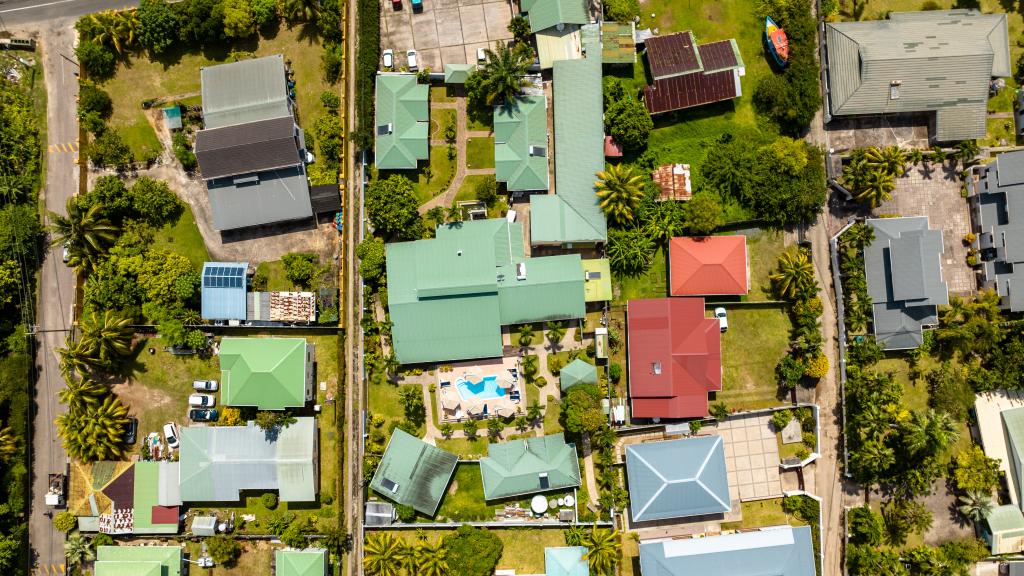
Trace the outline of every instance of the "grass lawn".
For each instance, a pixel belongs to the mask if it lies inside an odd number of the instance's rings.
[[[434,109],[430,111],[431,117],[431,139],[444,139],[444,132],[447,125],[456,122],[456,110],[452,109]]]
[[[466,167],[472,169],[495,168],[494,147],[494,137],[487,137],[485,138],[468,138],[466,145],[467,150]]]
[[[741,504],[742,510],[742,520],[738,522],[730,522],[722,523],[721,528],[725,530],[730,529],[743,529],[783,525],[799,526],[806,525],[806,523],[784,512],[782,508],[782,498],[744,502]]]
[[[273,572],[272,567],[273,548],[268,542],[260,541],[241,541],[242,552],[236,562],[230,567],[218,565],[211,569],[206,569],[201,572],[207,576],[271,576]],[[192,560],[197,559],[201,554],[202,542],[188,542],[186,548]]]
[[[544,549],[548,547],[560,547],[566,545],[563,533],[560,529],[517,528],[513,529],[488,529],[503,542],[503,552],[496,569],[513,569],[520,574],[543,574],[545,570],[544,561]],[[397,539],[412,542],[421,537],[432,543],[445,536],[453,534],[454,530],[405,530],[392,532]]]
[[[552,396],[547,396],[547,403],[544,414],[544,420],[543,424],[544,430],[544,435],[549,435],[558,433],[564,431],[559,421],[560,415],[560,401]]]
[[[780,460],[785,460],[788,458],[796,458],[798,453],[804,446],[803,442],[799,442],[788,444],[782,444],[781,433],[776,433],[776,437],[779,453]]]
[[[137,110],[129,123],[117,127],[117,131],[131,150],[136,161],[143,161],[149,158],[156,158],[162,150],[162,145],[146,115],[142,110]]]
[[[748,301],[772,300],[771,287],[769,276],[776,267],[777,261],[780,254],[785,251],[782,231],[763,230],[758,233],[747,236],[747,242],[750,270],[750,292],[746,298]]]
[[[438,510],[437,518],[450,518],[464,521],[493,519],[493,506],[485,502],[480,468],[478,464],[470,463],[459,463],[456,468],[454,476],[442,501]],[[486,446],[487,440],[478,440],[479,445]]]
[[[400,386],[388,383],[382,384],[378,384],[367,382],[367,397],[369,410],[372,414],[383,416],[388,422],[393,421],[397,422],[404,419],[404,412],[400,402]],[[387,430],[387,422],[381,427]]]
[[[784,310],[780,308],[763,309],[729,309],[729,329],[722,337],[723,390],[717,394],[717,401],[725,402],[730,409],[748,410],[766,408],[779,405],[780,401],[776,397],[778,388],[775,376],[775,368],[778,362],[785,354],[788,344],[791,324]]]
[[[639,541],[633,537],[638,535],[634,532],[628,533],[623,532],[622,535],[622,560],[620,564],[620,574],[623,576],[629,576],[640,575],[639,556]]]
[[[484,116],[479,118],[470,113],[467,117],[467,130],[472,131],[493,132],[493,113],[489,113]]]
[[[257,273],[261,273],[266,275],[268,279],[267,286],[267,291],[291,291],[295,286],[286,278],[284,268],[283,261],[279,260],[274,260],[260,263],[257,268]]]
[[[420,204],[424,203],[447,189],[454,175],[457,159],[449,159],[447,146],[431,146],[430,149],[429,180],[427,176],[427,167],[416,172],[417,178],[414,184],[414,190]]]
[[[633,278],[613,276],[614,304],[626,304],[629,300],[645,298],[657,298],[667,296],[667,276],[665,254],[663,250],[657,250],[652,263],[648,270],[639,276]]]
[[[487,455],[489,441],[485,424],[483,424],[475,439],[471,440],[467,438],[438,439],[436,442],[438,447],[458,455],[464,459],[476,459]],[[461,423],[453,423],[454,430],[461,430]]]
[[[184,207],[182,214],[174,225],[166,226],[157,231],[154,240],[154,247],[174,251],[188,257],[197,271],[201,271],[204,263],[209,260],[209,255],[202,237],[196,224],[191,210],[188,205],[183,203]]]
[[[449,86],[430,86],[430,93],[429,97],[431,102],[453,102],[457,99],[449,95]]]
[[[476,191],[479,184],[494,177],[489,175],[466,175],[458,190],[454,200],[456,202],[473,200],[477,199]]]
[[[979,145],[988,146],[1015,145],[1016,141],[1016,136],[1014,132],[1014,122],[1012,118],[995,118],[987,120],[987,137],[984,141],[979,141]],[[1000,142],[1005,140],[1005,143]]]

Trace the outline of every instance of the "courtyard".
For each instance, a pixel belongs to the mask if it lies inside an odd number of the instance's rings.
[[[381,2],[381,50],[394,49],[396,69],[407,66],[407,50],[417,50],[419,68],[441,73],[445,64],[462,64],[477,62],[477,50],[481,48],[493,48],[495,41],[512,39],[507,29],[512,17],[511,5],[507,2],[478,0],[431,0],[425,3],[422,12],[414,13],[406,2],[400,10],[395,10],[390,2]]]

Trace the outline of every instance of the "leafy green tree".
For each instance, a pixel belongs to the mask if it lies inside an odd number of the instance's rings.
[[[94,113],[103,119],[108,119],[113,111],[112,101],[108,93],[91,82],[83,82],[79,89],[78,111],[80,116],[87,113]]]
[[[805,365],[791,355],[786,355],[780,361],[776,368],[776,373],[780,386],[788,391],[794,389],[804,375],[806,370]]]
[[[655,251],[655,246],[651,239],[643,230],[638,228],[626,229],[611,228],[609,232],[609,240],[606,250],[612,272],[620,276],[634,277],[645,271],[649,267]]]
[[[254,420],[257,427],[266,432],[273,434],[297,422],[296,418],[288,412],[268,411],[258,411]]]
[[[448,549],[447,559],[449,566],[457,567],[459,576],[491,576],[503,551],[502,540],[485,528],[479,528],[467,525],[461,525],[454,534],[446,538],[445,543]]]
[[[961,451],[956,455],[953,475],[953,479],[960,491],[990,494],[999,484],[1000,473],[998,460],[987,457],[982,449],[975,444],[970,447]]]
[[[228,566],[233,566],[237,560],[241,553],[241,548],[237,541],[232,536],[225,534],[219,534],[214,536],[206,538],[205,542],[210,556],[216,563]]]
[[[286,546],[291,548],[302,549],[307,547],[309,541],[306,535],[309,530],[308,519],[295,519],[285,530],[280,537],[282,543]]]
[[[76,26],[85,37],[100,44],[114,49],[118,55],[137,44],[140,25],[139,17],[135,9],[126,9],[124,10],[109,10],[93,13],[83,17],[84,22]]]
[[[379,238],[373,237],[368,237],[359,244],[356,249],[356,255],[359,259],[359,272],[361,277],[368,283],[373,286],[377,286],[382,285],[384,276],[386,272],[386,255],[385,244]]]
[[[962,162],[966,164],[975,159],[981,151],[976,140],[965,140],[960,142],[955,146],[956,150],[956,157]]]
[[[528,18],[521,15],[516,15],[511,19],[507,28],[508,31],[513,37],[516,42],[524,42],[530,37],[528,36],[532,33]]]
[[[385,180],[376,180],[371,183],[366,193],[366,212],[378,233],[385,237],[405,240],[421,238],[423,229],[418,210],[418,203],[413,190],[412,184],[405,176],[393,175]]]
[[[142,0],[137,10],[139,22],[139,32],[138,37],[140,45],[148,50],[153,55],[163,54],[178,39],[178,19],[169,4],[164,0]]]
[[[633,169],[631,165],[619,164],[610,166],[605,170],[597,173],[598,180],[595,184],[596,193],[600,201],[599,204],[605,215],[615,223],[620,224],[631,223],[634,219],[634,213],[644,196],[643,183],[643,177]]]
[[[869,440],[850,453],[850,467],[855,478],[862,484],[871,485],[882,479],[895,462],[895,454],[892,448],[880,441],[874,440]]]
[[[577,384],[568,390],[562,402],[560,418],[562,419],[564,428],[571,433],[592,433],[601,428],[607,421],[600,405],[600,393],[594,384]]]
[[[598,529],[595,523],[591,530],[584,539],[584,545],[588,550],[584,557],[588,561],[590,572],[598,576],[610,576],[616,573],[616,568],[621,556],[621,536],[619,532],[612,529]]]
[[[800,250],[783,252],[779,257],[777,271],[769,275],[776,291],[780,296],[792,300],[812,295],[817,289],[817,284],[814,274],[814,269],[809,253],[805,248]]]
[[[527,382],[533,382],[539,372],[539,365],[538,357],[535,355],[529,355],[522,358],[521,365],[521,370],[524,377]]]
[[[95,559],[95,553],[91,541],[79,533],[69,535],[64,544],[64,550],[68,565],[74,567]]]
[[[709,413],[719,422],[725,421],[729,415],[729,407],[723,402],[716,402],[709,405]]]
[[[475,420],[468,420],[463,423],[462,427],[463,431],[468,439],[472,440],[476,439],[479,428],[479,423]]]
[[[224,26],[224,33],[227,38],[246,38],[252,35],[255,31],[255,25],[252,14],[249,1],[247,0],[223,0]]]
[[[286,278],[295,285],[301,288],[309,288],[317,281],[322,272],[317,256],[313,253],[301,252],[294,252],[283,255],[282,259]]]
[[[91,40],[81,40],[75,50],[75,54],[83,72],[89,79],[103,80],[113,76],[116,66],[115,56],[110,50]]]
[[[605,114],[605,127],[614,140],[628,150],[637,151],[643,150],[647,144],[648,138],[654,126],[650,114],[642,103],[635,98],[627,97],[616,102],[609,106]]]
[[[138,219],[156,228],[176,222],[183,212],[183,204],[171,190],[166,182],[142,176],[131,187],[130,194],[133,216]]]
[[[426,411],[423,400],[423,391],[419,385],[408,385],[401,388],[399,394],[405,417],[407,421],[418,427],[424,423],[426,419]]]
[[[876,547],[865,545],[850,545],[847,550],[847,568],[852,576],[908,576],[909,572],[902,562],[898,552],[880,549]]]
[[[513,425],[521,434],[530,428],[530,421],[525,415],[521,415],[514,418]]]
[[[451,439],[454,432],[454,428],[452,424],[448,422],[444,422],[439,425],[439,430],[445,439]]]
[[[67,511],[63,511],[53,516],[53,524],[55,529],[64,533],[69,533],[77,527],[77,517],[73,514]]]
[[[850,542],[858,545],[881,546],[885,528],[881,517],[868,506],[864,505],[847,510],[847,521],[849,526]]]
[[[640,8],[638,0],[605,0],[604,5],[604,18],[609,21],[624,22],[632,21],[640,15]]]
[[[106,130],[85,147],[89,158],[96,167],[119,166],[129,164],[133,158],[130,148],[115,130]]]
[[[692,235],[709,235],[724,222],[722,207],[715,195],[707,192],[697,192],[685,206],[685,229]]]
[[[250,4],[250,8],[254,24],[259,28],[263,28],[271,24],[279,18],[278,9],[278,3],[274,0],[252,0]]]
[[[321,55],[321,69],[324,78],[328,83],[333,84],[337,82],[340,77],[341,71],[344,64],[342,57],[342,47],[340,43],[333,43],[326,46]]]
[[[524,78],[533,60],[533,53],[528,44],[523,43],[512,45],[498,40],[493,49],[489,48],[484,49],[486,60],[479,69],[471,75],[479,75],[480,79],[479,87],[481,96],[489,107],[497,102],[511,102],[527,83]]]
[[[191,172],[197,167],[198,163],[190,142],[184,132],[180,131],[175,131],[172,136],[172,149],[176,158],[181,164],[183,169],[187,172]]]
[[[118,228],[100,215],[100,206],[93,206],[83,212],[79,209],[73,198],[69,198],[66,206],[67,217],[53,212],[49,214],[51,232],[54,246],[67,246],[69,253],[69,264],[79,269],[93,270],[114,243]]]
[[[224,33],[224,14],[223,5],[220,0],[191,0],[172,5],[179,20],[179,37],[181,41],[201,45],[211,44],[221,41]]]

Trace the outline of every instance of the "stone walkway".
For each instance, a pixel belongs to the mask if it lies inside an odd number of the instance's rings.
[[[459,97],[453,102],[438,102],[431,105],[432,109],[454,109],[456,113],[456,123],[457,133],[456,138],[457,164],[456,171],[446,191],[434,197],[419,207],[419,213],[424,214],[432,208],[439,206],[445,208],[450,207],[456,196],[466,176],[495,174],[494,168],[472,169],[466,167],[467,155],[467,142],[468,138],[489,137],[493,134],[488,131],[468,131],[466,103],[466,99]],[[447,146],[448,142],[443,139],[431,139],[430,146]],[[440,130],[445,129],[441,125]]]

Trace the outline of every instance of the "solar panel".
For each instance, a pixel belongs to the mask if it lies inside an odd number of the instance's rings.
[[[204,268],[203,275],[203,288],[244,288],[246,267],[242,265],[234,266],[208,266]]]
[[[540,489],[548,489],[550,484],[549,483],[549,479],[547,473],[541,473],[539,476]]]

